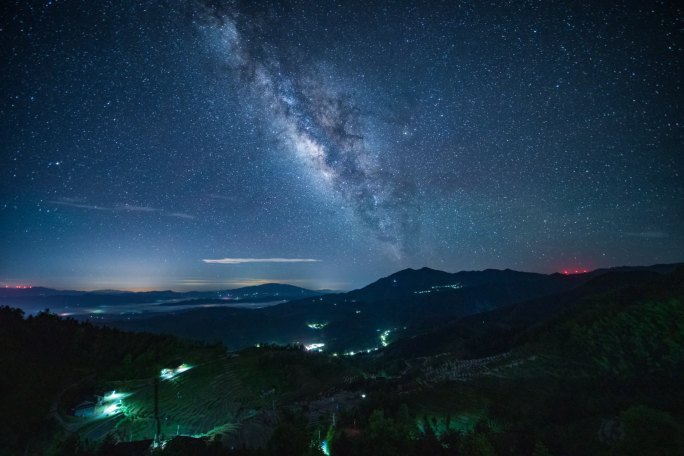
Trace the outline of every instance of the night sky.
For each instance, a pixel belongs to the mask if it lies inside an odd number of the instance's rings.
[[[315,288],[350,289],[403,268],[428,266],[445,270],[504,268],[541,272],[684,261],[684,149],[682,74],[684,15],[676,2],[596,2],[590,6],[564,1],[459,2],[304,1],[300,2],[64,1],[2,3],[0,37],[3,71],[0,81],[0,283],[87,289],[216,289],[275,281]]]

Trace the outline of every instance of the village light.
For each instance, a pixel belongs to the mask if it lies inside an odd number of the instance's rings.
[[[321,443],[320,448],[324,455],[329,456],[330,456],[330,451],[327,440],[323,440]]]
[[[161,370],[160,375],[161,380],[169,380],[174,378],[178,375],[191,369],[194,366],[184,363],[174,369],[170,368],[165,368]]]
[[[323,343],[311,343],[313,344],[308,344],[304,346],[304,347],[306,351],[319,351],[319,352],[323,351],[322,348],[326,345]]]
[[[113,404],[108,405],[110,406],[105,407],[102,413],[105,416],[112,416],[121,412],[119,403],[115,403]]]
[[[310,323],[307,323],[307,326],[311,329],[319,330],[324,328],[329,323],[321,323],[314,322]]]
[[[124,394],[120,393],[118,393],[115,389],[104,396],[103,399],[104,402],[109,402],[114,401],[120,399],[124,397]]]
[[[191,369],[191,366],[185,363],[183,363],[177,368],[176,369],[176,374],[179,374]]]
[[[380,336],[380,341],[383,347],[387,347],[389,345],[388,338],[391,332],[391,330],[387,330],[383,332],[382,332]]]

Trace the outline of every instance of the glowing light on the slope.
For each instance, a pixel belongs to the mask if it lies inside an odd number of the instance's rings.
[[[112,416],[117,414],[121,412],[120,403],[113,403],[115,404],[111,404],[104,408],[104,409],[102,413],[104,416]]]
[[[121,399],[129,395],[127,394],[118,392],[115,390],[113,390],[103,396],[103,401],[105,402],[109,402]]]
[[[415,294],[428,294],[433,292],[442,290],[447,289],[460,289],[464,286],[460,283],[455,283],[453,284],[441,285],[437,285],[433,286],[429,289],[425,290],[420,290],[412,292]]]
[[[310,322],[312,323],[307,323],[307,326],[312,329],[318,330],[322,329],[329,324],[326,322],[322,323],[314,322]]]
[[[313,344],[308,344],[304,346],[305,350],[308,351],[315,351],[322,352],[325,345],[324,343],[311,343]]]
[[[164,380],[169,380],[175,378],[176,376],[189,370],[193,367],[189,365],[184,363],[175,368],[176,369],[165,368],[161,370],[160,377]]]
[[[381,344],[383,347],[387,347],[389,345],[388,338],[391,332],[391,330],[386,330],[379,335]]]

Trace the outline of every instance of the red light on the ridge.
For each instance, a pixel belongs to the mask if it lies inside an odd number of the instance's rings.
[[[585,268],[581,268],[583,269],[572,269],[574,270],[564,269],[562,270],[562,274],[566,275],[570,275],[587,273],[590,271],[589,270]]]

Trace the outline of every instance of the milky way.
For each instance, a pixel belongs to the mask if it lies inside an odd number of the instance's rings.
[[[428,266],[449,271],[500,268],[544,272],[681,261],[684,257],[684,120],[681,107],[684,15],[677,2],[631,0],[585,3],[550,0],[542,2],[376,1],[118,0],[89,1],[3,2],[0,17],[0,57],[5,64],[0,84],[0,285],[29,284],[71,288],[224,288],[241,284],[279,281],[315,288],[350,289],[406,267]]]
[[[378,239],[386,243],[390,253],[399,257],[409,246],[410,237],[416,228],[408,213],[414,206],[412,196],[413,189],[410,183],[383,170],[377,158],[378,151],[370,151],[366,141],[368,126],[364,124],[363,113],[353,98],[333,88],[324,76],[309,67],[287,70],[282,67],[279,54],[263,38],[259,28],[243,26],[245,20],[237,11],[213,6],[200,13],[200,22],[206,29],[208,39],[214,40],[230,71],[259,101],[269,127],[282,141],[315,175],[324,188],[331,189]]]

